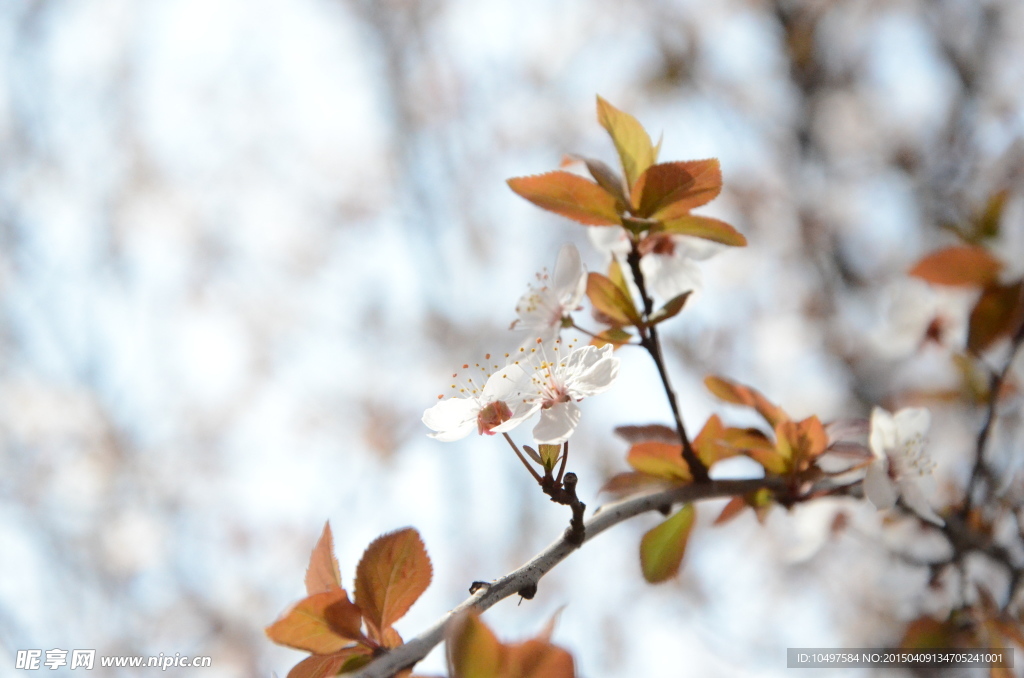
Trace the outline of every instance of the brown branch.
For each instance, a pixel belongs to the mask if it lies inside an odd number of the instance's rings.
[[[353,674],[353,678],[389,678],[402,669],[413,666],[444,640],[446,629],[451,619],[466,609],[473,608],[483,611],[504,599],[524,591],[534,592],[538,583],[544,576],[579,547],[563,535],[528,562],[516,570],[490,583],[474,582],[474,592],[465,600],[442,617],[425,631]],[[585,541],[589,541],[605,530],[634,516],[669,505],[707,499],[743,495],[766,487],[780,489],[778,479],[752,479],[748,480],[726,480],[686,485],[655,493],[627,499],[601,507],[584,525]]]

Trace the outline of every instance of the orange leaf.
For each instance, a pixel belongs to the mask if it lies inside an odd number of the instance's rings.
[[[512,678],[574,678],[575,674],[573,658],[567,651],[541,639],[533,639],[524,642],[506,646],[505,664],[501,676]]]
[[[628,189],[632,188],[642,173],[656,161],[657,154],[646,131],[635,117],[616,108],[599,96],[597,96],[597,109],[598,121],[610,135],[618,153],[622,164]]]
[[[618,201],[620,210],[623,210],[629,206],[629,200],[626,195],[623,183],[623,179],[610,167],[605,163],[597,159],[584,158],[583,160],[590,174],[601,187]]]
[[[720,377],[710,376],[705,379],[705,386],[715,395],[721,399],[734,404],[743,405],[754,408],[773,428],[781,421],[786,421],[790,418],[781,408],[767,400],[761,393],[754,389]]]
[[[724,507],[718,517],[714,520],[713,525],[722,525],[736,517],[748,505],[744,498],[738,496],[732,498]]]
[[[554,171],[543,174],[509,179],[507,183],[513,191],[542,208],[556,213],[586,225],[604,226],[621,224],[621,220],[616,209],[616,199],[597,184],[577,175],[563,171]]]
[[[371,631],[380,639],[383,631],[403,616],[429,585],[432,577],[432,566],[420,536],[414,528],[406,528],[379,537],[367,547],[357,567],[355,598]]]
[[[610,343],[616,350],[622,346],[628,344],[633,335],[619,327],[612,327],[599,333],[591,340],[590,344],[599,348]]]
[[[642,322],[639,314],[632,301],[611,279],[596,272],[589,272],[586,293],[595,309],[606,316],[614,323],[618,325],[638,325]]]
[[[685,504],[678,512],[645,534],[640,543],[640,557],[642,570],[645,578],[649,583],[659,583],[673,577],[679,570],[695,516],[695,510],[692,504]]]
[[[663,231],[679,235],[686,235],[709,240],[731,246],[745,246],[747,242],[746,238],[728,223],[717,219],[689,214],[668,219],[661,222]]]
[[[712,415],[707,421],[698,436],[693,440],[692,444],[702,462],[709,468],[718,461],[738,454],[739,450],[725,443],[725,428],[720,419],[717,415]]]
[[[634,443],[646,441],[655,441],[669,443],[679,440],[679,435],[673,428],[660,424],[650,424],[646,425],[628,425],[616,427],[613,432],[627,442]]]
[[[289,671],[287,678],[320,678],[337,675],[346,662],[354,656],[368,654],[370,650],[361,646],[352,648],[328,655],[312,655],[299,663]]]
[[[631,199],[636,209],[636,216],[665,220],[687,215],[691,209],[698,207],[712,200],[721,192],[722,180],[718,159],[707,160],[683,161],[653,165],[646,170],[633,187]]]
[[[917,277],[934,284],[967,287],[985,287],[995,282],[1003,264],[984,248],[972,246],[953,246],[933,253],[923,258],[909,271],[909,275]]]
[[[335,589],[343,589],[338,563],[333,552],[333,541],[329,522],[324,525],[322,534],[313,550],[306,573],[305,580],[306,590],[309,595],[325,592]]]
[[[693,480],[692,475],[681,455],[682,446],[657,442],[641,442],[632,446],[627,457],[627,461],[636,471],[675,482],[689,483]]]
[[[692,291],[692,289],[674,297],[668,301],[659,309],[650,316],[648,324],[653,325],[660,323],[673,317],[681,311]]]
[[[986,288],[970,314],[968,340],[968,349],[976,354],[984,351],[1001,338],[1014,333],[1024,320],[1024,281],[1018,281],[1007,286],[995,285]]]
[[[327,618],[327,610],[337,605],[338,615],[344,616],[341,610],[347,606],[355,607],[349,600],[346,591],[336,590],[311,595],[299,602],[277,621],[265,629],[268,637],[276,643],[322,655],[332,654],[341,650],[354,641],[359,641],[362,637],[361,633],[346,635],[352,631],[347,622],[337,629]]]

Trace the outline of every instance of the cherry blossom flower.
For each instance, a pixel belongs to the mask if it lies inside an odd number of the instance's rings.
[[[567,356],[549,360],[545,358],[533,364],[535,368],[531,377],[533,393],[528,401],[541,409],[541,418],[532,433],[539,444],[560,444],[570,437],[580,421],[581,412],[576,403],[586,397],[601,393],[609,389],[618,375],[620,359],[614,356],[611,344],[600,348],[589,345],[571,351]]]
[[[458,391],[455,397],[444,399],[425,411],[422,418],[423,423],[435,432],[427,435],[443,442],[455,441],[468,435],[475,429],[481,436],[510,431],[540,408],[540,402],[527,402],[526,397],[531,395],[531,374],[519,364],[513,363],[496,371],[488,377],[481,388],[473,378],[467,379],[464,385],[452,383],[452,389]]]
[[[696,237],[663,233],[654,233],[645,237],[638,246],[641,254],[640,266],[648,288],[666,301],[686,292],[699,289],[702,281],[701,272],[696,262],[708,259],[722,251],[726,247],[714,242]],[[623,227],[588,228],[588,234],[595,248],[622,263],[631,249],[629,235]],[[624,271],[628,276],[628,268],[624,266]]]
[[[572,312],[578,309],[586,289],[587,279],[580,255],[575,246],[567,244],[561,247],[549,285],[547,272],[538,274],[539,287],[531,285],[529,290],[521,297],[516,307],[519,318],[513,322],[512,328],[528,330],[532,336],[539,336],[546,344],[554,341]]]
[[[939,525],[945,523],[931,507],[926,498],[923,486],[930,478],[934,463],[924,450],[927,430],[930,423],[930,413],[924,408],[908,408],[901,410],[894,415],[878,407],[872,411],[869,445],[874,458],[868,467],[863,484],[865,495],[880,510],[892,508],[900,496],[912,510],[924,519]]]

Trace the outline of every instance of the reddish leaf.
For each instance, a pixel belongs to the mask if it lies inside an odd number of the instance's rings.
[[[717,219],[689,214],[661,221],[663,231],[679,235],[687,235],[709,240],[731,246],[745,246],[747,242],[746,238],[728,223]]]
[[[632,446],[627,457],[627,461],[636,471],[675,482],[689,483],[693,480],[692,475],[681,455],[682,446],[657,442],[641,442]]]
[[[687,541],[694,521],[695,510],[692,504],[685,504],[678,512],[645,534],[640,543],[640,557],[642,570],[645,578],[649,583],[660,583],[672,577],[678,572],[684,555]]]
[[[628,442],[633,443],[648,441],[654,441],[666,443],[672,443],[679,440],[679,435],[673,428],[660,424],[650,424],[646,425],[630,425],[615,427],[614,433]]]
[[[328,592],[315,594],[303,599],[277,621],[266,629],[267,636],[276,643],[322,655],[338,652],[354,641],[358,641],[363,635],[344,635],[351,630],[349,623],[343,624],[341,628],[337,628],[327,619],[326,610],[338,604],[339,614],[343,616],[342,610],[346,603],[351,606],[346,592],[342,590],[333,590]]]
[[[432,577],[432,566],[420,536],[414,528],[407,528],[380,536],[367,547],[357,567],[355,599],[362,611],[368,626],[380,638],[382,632],[403,616],[428,586]]]
[[[620,289],[627,298],[632,298],[632,296],[630,288],[621,266],[617,259],[612,258],[608,271],[608,278],[614,283],[616,287]]]
[[[342,668],[353,656],[369,654],[369,649],[361,646],[328,655],[312,655],[299,663],[289,671],[286,678],[320,678],[337,675]]]
[[[616,199],[597,184],[577,175],[563,171],[554,171],[543,174],[509,179],[507,183],[513,191],[542,208],[556,213],[586,225],[604,226],[621,224],[621,220],[616,209]]]
[[[335,589],[343,589],[338,563],[333,552],[333,541],[329,522],[324,525],[322,534],[313,550],[304,580],[308,595],[325,592]]]
[[[640,123],[631,115],[616,108],[599,96],[597,100],[598,121],[604,127],[611,137],[618,153],[624,170],[627,188],[631,189],[643,172],[656,161],[656,153],[649,136]]]
[[[507,646],[504,669],[500,677],[519,678],[574,678],[575,674],[573,658],[567,651],[541,639],[534,639]]]
[[[667,302],[659,309],[650,316],[648,324],[653,325],[660,323],[673,317],[681,311],[692,291],[688,291],[678,295]]]
[[[769,474],[781,474],[787,472],[789,456],[780,453],[775,444],[764,434],[756,429],[746,429],[728,428],[723,432],[722,439],[723,444],[733,448],[752,458],[763,466]]]
[[[754,389],[720,377],[710,376],[705,379],[705,386],[715,395],[721,399],[734,404],[743,405],[754,408],[773,428],[781,421],[786,421],[790,418],[783,410],[766,399],[761,393]]]
[[[734,518],[746,508],[748,504],[743,497],[732,497],[712,524],[717,526],[724,524]]]
[[[641,320],[631,298],[626,295],[611,279],[596,272],[590,272],[588,276],[587,289],[586,293],[595,309],[609,318],[617,325],[641,325]]]
[[[637,216],[665,220],[685,216],[692,209],[707,203],[719,194],[722,184],[720,167],[717,159],[665,163],[653,165],[646,170],[633,187],[631,197]]]
[[[1003,264],[984,248],[972,246],[954,246],[933,253],[923,258],[909,271],[909,275],[917,277],[934,284],[967,287],[985,287],[995,282]]]
[[[1018,281],[1009,285],[994,285],[986,288],[970,314],[968,340],[968,349],[975,354],[981,353],[1001,338],[1014,333],[1024,320],[1024,281]]]
[[[608,493],[619,497],[624,496],[655,491],[669,488],[673,484],[662,478],[639,472],[626,472],[617,474],[608,480],[599,491]]]

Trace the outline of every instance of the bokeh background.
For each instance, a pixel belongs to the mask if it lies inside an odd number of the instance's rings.
[[[950,229],[970,223],[1004,190],[999,235],[989,244],[1018,276],[1024,268],[1022,181],[1024,110],[1024,5],[1016,0],[644,0],[165,0],[6,0],[0,4],[0,668],[8,676],[18,649],[96,649],[99,655],[210,655],[202,676],[283,676],[303,654],[271,645],[261,630],[302,594],[303,567],[325,520],[331,519],[344,581],[351,582],[361,550],[378,534],[410,524],[420,529],[435,565],[434,584],[398,628],[409,637],[462,599],[471,580],[498,578],[558,537],[569,515],[543,497],[498,438],[433,442],[419,420],[459,364],[516,347],[523,337],[508,330],[518,297],[564,242],[577,243],[592,271],[604,263],[579,226],[536,209],[507,190],[505,178],[554,169],[567,152],[614,161],[614,150],[594,118],[597,93],[664,136],[662,159],[721,158],[726,190],[702,212],[735,223],[751,244],[703,263],[704,287],[667,334],[670,367],[691,429],[716,410],[735,423],[747,415],[712,401],[700,381],[715,372],[755,385],[795,416],[864,417],[875,403],[892,408],[963,383],[949,355],[960,347],[971,294],[934,291],[904,275],[920,255],[955,241]],[[889,525],[863,502],[836,500],[710,528],[721,501],[702,509],[681,576],[656,588],[643,583],[636,556],[638,537],[656,521],[648,515],[605,534],[544,579],[533,602],[505,601],[484,616],[505,639],[530,636],[563,607],[554,640],[574,651],[580,676],[783,676],[786,647],[869,646],[895,643],[906,620],[944,605],[925,590],[926,573],[895,552],[918,534],[912,522]],[[586,403],[571,462],[591,508],[604,478],[625,467],[614,425],[670,421],[652,364],[627,349],[617,387]],[[932,451],[939,461],[939,501],[953,499],[968,467],[978,414],[953,403],[937,404]],[[1010,452],[1019,433],[1019,398],[996,435],[993,455]],[[435,651],[421,671],[442,673],[442,656]],[[938,341],[920,341],[937,317]]]

